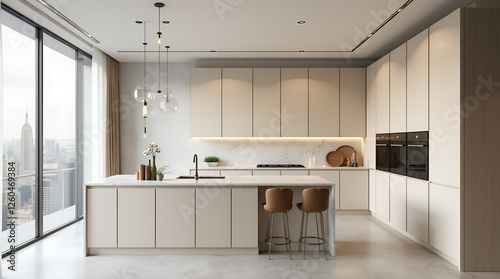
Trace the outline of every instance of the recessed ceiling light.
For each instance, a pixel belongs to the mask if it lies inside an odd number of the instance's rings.
[[[135,21],[135,23],[140,24],[144,23],[141,21]]]
[[[299,21],[298,20],[298,24],[305,24],[305,21],[303,20]]]
[[[214,53],[218,51],[215,50],[210,50],[210,52]]]
[[[171,22],[169,21],[163,21],[164,24],[169,24]]]
[[[300,50],[297,52],[301,53],[306,52],[304,50]]]

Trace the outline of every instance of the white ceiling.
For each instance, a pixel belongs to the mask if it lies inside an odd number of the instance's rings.
[[[156,42],[156,33],[158,29],[158,9],[154,7],[154,2],[163,2],[166,6],[161,9],[161,20],[170,20],[170,24],[160,26],[164,36],[163,45],[171,45],[170,58],[172,62],[213,59],[376,59],[383,55],[458,7],[468,4],[472,0],[415,0],[404,10],[362,46],[353,53],[315,52],[308,51],[331,51],[350,50],[367,35],[403,4],[407,0],[209,0],[54,0],[48,2],[99,40],[99,45],[87,40],[116,59],[121,62],[142,62],[142,54],[122,51],[142,51],[143,26],[135,23],[136,19],[148,22],[148,49],[152,51],[158,49]],[[75,30],[41,5],[35,0],[25,0],[71,30]],[[210,53],[209,50],[226,51],[273,51],[271,52],[258,52]],[[24,5],[19,1],[5,1],[15,9],[17,5]],[[157,55],[150,54],[148,60],[157,62]],[[201,52],[178,53],[174,51],[203,51]],[[306,20],[305,25],[298,25],[298,20]],[[298,53],[299,49],[307,52]],[[73,32],[80,35],[78,31]]]

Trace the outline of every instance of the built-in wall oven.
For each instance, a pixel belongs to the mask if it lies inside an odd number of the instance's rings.
[[[405,175],[407,174],[407,150],[406,133],[390,133],[390,146],[389,150],[390,156],[390,166],[389,171],[396,174]]]
[[[428,132],[408,132],[407,135],[407,176],[425,180],[428,180],[429,166],[429,159],[428,138]]]
[[[389,171],[390,166],[389,153],[389,146],[390,142],[389,139],[389,134],[377,134],[376,137],[376,169],[379,170],[385,171]]]

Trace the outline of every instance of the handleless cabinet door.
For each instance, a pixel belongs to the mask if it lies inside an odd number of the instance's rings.
[[[340,68],[340,137],[365,137],[365,115],[366,111],[365,107],[366,103],[366,88],[365,84],[366,76],[366,72],[365,68]]]
[[[369,209],[372,213],[376,215],[377,213],[377,203],[376,194],[377,190],[376,179],[377,171],[375,170],[369,170]]]
[[[368,170],[357,171],[356,169],[351,171],[340,171],[340,205],[339,203],[340,210],[368,210],[369,197],[368,196]]]
[[[376,169],[376,148],[375,144],[376,132],[376,76],[377,72],[376,63],[374,63],[367,68],[367,103],[366,136],[365,140],[364,165],[372,169]]]
[[[222,96],[221,91],[221,68],[191,68],[191,98],[190,102],[191,128],[191,137],[221,137],[221,100]]]
[[[222,137],[252,137],[252,68],[222,68]]]
[[[309,68],[309,137],[339,137],[339,118],[340,114],[339,97],[339,68]]]
[[[232,189],[232,243],[232,247],[237,248],[254,248],[258,247],[258,191],[257,186],[253,188],[243,189]]]
[[[429,212],[429,182],[420,180],[417,179],[407,178],[407,232],[424,242],[428,244],[428,238],[429,220],[428,216]]]
[[[335,183],[334,193],[335,201],[335,209],[338,210],[340,209],[339,205],[340,199],[340,184],[339,171],[314,171],[310,170],[310,175],[314,175],[319,176],[334,183]]]
[[[253,137],[280,137],[280,101],[280,97],[281,83],[280,78],[281,70],[278,68],[253,68]]]
[[[117,189],[87,189],[86,203],[87,241],[87,247],[98,247],[102,248],[117,247]]]
[[[196,189],[196,247],[209,248],[227,248],[231,247],[231,189],[216,188],[208,187],[205,187]]]
[[[381,219],[388,222],[389,220],[389,207],[390,201],[389,178],[389,172],[377,171],[376,178],[376,215]]]
[[[168,189],[158,188],[156,191],[156,247],[176,248],[195,247],[195,190],[186,188],[180,189]]]
[[[407,177],[393,174],[390,174],[390,221],[391,225],[406,232],[407,216],[406,212],[407,200],[406,202],[407,192],[406,178]]]
[[[461,106],[460,93],[460,62],[460,10],[457,10],[430,27],[429,46],[430,63],[429,68],[429,88],[430,118],[429,135],[430,139],[429,146],[429,180],[436,183],[460,187],[460,138],[460,111],[455,110]]]
[[[278,176],[282,173],[278,170],[254,170],[253,172],[252,170],[252,175],[257,176]]]
[[[406,94],[407,96],[406,87],[406,43],[405,43],[390,53],[390,103],[390,132],[406,132],[406,109],[407,105]]]
[[[308,137],[308,68],[281,68],[281,137]]]
[[[429,65],[428,56],[429,52],[428,37],[428,28],[407,42],[407,132],[428,131],[428,116],[429,98],[428,93],[429,71],[428,67]]]
[[[118,247],[133,248],[146,248],[155,247],[155,189],[149,188],[122,188],[118,190]]]
[[[309,172],[306,170],[281,170],[281,175],[284,176],[305,176],[309,175]]]
[[[388,54],[376,62],[377,67],[376,88],[376,133],[389,133],[389,121],[390,88],[390,84],[389,80],[390,74],[390,67],[389,58],[390,54]]]

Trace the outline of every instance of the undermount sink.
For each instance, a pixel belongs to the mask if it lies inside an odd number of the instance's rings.
[[[225,179],[225,176],[199,176],[199,179]],[[196,177],[192,176],[179,176],[175,179],[193,179]]]

